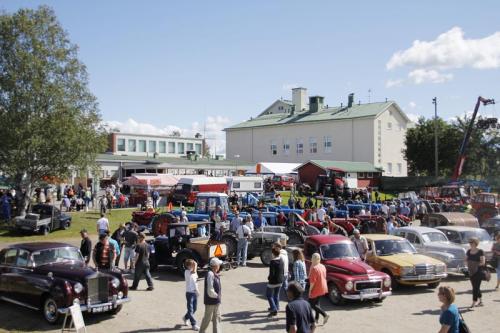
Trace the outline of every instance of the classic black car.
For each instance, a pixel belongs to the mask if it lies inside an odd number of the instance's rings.
[[[81,311],[90,313],[105,312],[117,313],[122,309],[122,304],[129,301],[128,294],[128,283],[121,273],[113,272],[98,272],[86,266],[79,250],[72,246],[62,243],[41,242],[39,243],[26,243],[13,245],[0,251],[0,299],[35,310],[40,310],[46,321],[52,324],[57,323],[63,314],[69,311],[69,307],[74,304],[80,304]]]
[[[484,222],[481,226],[481,228],[485,229],[491,236],[495,236],[498,233],[500,233],[500,215],[497,215],[497,216],[490,218]]]
[[[56,229],[66,229],[70,227],[72,219],[70,215],[63,213],[57,208],[51,205],[45,204],[37,204],[32,208],[30,213],[23,217],[16,217],[15,222],[16,229],[23,232],[38,232],[45,235]]]

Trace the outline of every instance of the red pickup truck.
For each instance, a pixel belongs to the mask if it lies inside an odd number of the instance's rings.
[[[304,254],[308,272],[310,267],[312,254],[319,253],[321,257],[321,263],[324,264],[327,270],[328,292],[328,298],[335,305],[341,305],[347,300],[372,300],[378,302],[382,302],[387,296],[391,295],[391,280],[389,275],[375,270],[370,266],[361,260],[354,244],[349,238],[339,235],[316,235],[306,238],[304,245]],[[294,250],[289,246],[288,251]]]
[[[293,177],[289,176],[277,176],[279,175],[272,177],[272,183],[275,189],[280,190],[291,190],[295,182]]]

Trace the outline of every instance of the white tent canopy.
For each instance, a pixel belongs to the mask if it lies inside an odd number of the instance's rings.
[[[260,162],[251,168],[246,170],[245,174],[248,175],[262,174],[263,175],[294,175],[298,172],[293,170],[302,164],[298,163],[284,163],[264,162]]]

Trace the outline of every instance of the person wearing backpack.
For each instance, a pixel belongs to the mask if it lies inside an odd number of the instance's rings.
[[[459,329],[460,317],[459,312],[457,307],[454,303],[455,299],[455,293],[454,289],[448,286],[441,286],[438,290],[438,296],[439,300],[442,304],[441,308],[441,312],[439,320],[441,327],[438,333],[460,333]]]

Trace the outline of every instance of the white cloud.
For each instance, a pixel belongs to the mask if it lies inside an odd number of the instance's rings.
[[[197,133],[204,134],[211,151],[212,154],[217,153],[218,155],[225,154],[225,133],[221,130],[231,124],[229,118],[221,116],[208,116],[204,123],[197,122],[193,122],[190,128],[183,128],[173,125],[168,125],[161,127],[148,123],[142,123],[130,118],[124,122],[116,121],[108,121],[103,123],[107,128],[120,130],[120,132],[129,133],[160,135],[171,135],[173,131],[179,131],[182,136],[192,137]]]
[[[411,113],[406,113],[407,116],[412,122],[417,123],[419,118],[423,116],[420,115]]]
[[[449,81],[453,78],[453,74],[443,74],[435,70],[417,69],[410,72],[408,76],[409,81],[415,84],[420,84],[429,82],[432,83],[441,83]]]
[[[408,105],[411,109],[414,109],[417,105],[414,101],[410,101]]]
[[[429,41],[425,41],[415,40],[410,48],[398,51],[392,55],[386,66],[387,70],[392,70],[402,67],[408,67],[412,69],[408,74],[408,80],[388,80],[385,86],[389,87],[396,86],[395,81],[400,85],[404,82],[408,82],[416,84],[420,84],[428,82],[433,83],[441,83],[449,81],[453,78],[453,74],[442,72],[462,68],[485,69],[496,69],[500,68],[500,30],[488,36],[476,39],[468,39],[464,38],[464,31],[459,27],[453,27],[452,29],[438,36],[435,40]]]

